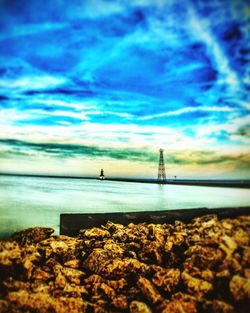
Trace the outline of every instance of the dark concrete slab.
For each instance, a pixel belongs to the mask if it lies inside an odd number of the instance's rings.
[[[120,223],[126,225],[130,223],[140,223],[144,222],[151,223],[173,223],[176,219],[185,222],[185,223],[191,221],[195,217],[202,216],[208,214],[217,214],[220,219],[229,217],[232,218],[241,215],[249,215],[250,211],[250,207],[242,207],[238,208],[222,208],[210,209],[206,208],[190,209],[186,209],[166,211],[133,212],[101,213],[97,213],[60,214],[60,234],[75,236],[81,228],[87,228],[96,227],[104,224],[108,221],[111,221],[115,223]]]

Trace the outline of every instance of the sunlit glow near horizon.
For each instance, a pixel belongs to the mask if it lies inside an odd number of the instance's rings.
[[[52,1],[2,0],[1,5],[0,64],[0,172],[78,176],[97,176],[103,167],[106,176],[121,177],[156,178],[160,147],[164,149],[167,177],[237,179],[250,178],[250,60],[250,6],[247,0],[218,1],[192,0],[138,0],[130,1],[90,0]]]

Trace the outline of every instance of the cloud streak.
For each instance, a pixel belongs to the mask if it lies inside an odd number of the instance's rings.
[[[153,166],[158,160],[158,154],[149,150],[142,151],[141,149],[133,148],[128,149],[120,148],[108,148],[92,146],[88,146],[73,144],[43,143],[34,143],[21,141],[19,140],[4,139],[0,140],[0,144],[3,148],[0,157],[13,157],[17,156],[25,158],[36,158],[37,156],[42,157],[62,159],[71,159],[110,160],[114,160],[118,162],[127,161],[134,163],[151,163]],[[170,151],[169,150],[165,156],[166,166],[175,166],[177,169],[183,166],[196,166],[200,167],[207,166],[226,166],[230,165],[237,169],[245,170],[249,168],[250,164],[250,157],[248,153],[223,154],[213,151],[199,150],[201,151],[184,152]]]
[[[155,118],[171,116],[178,116],[186,113],[195,112],[203,112],[201,111],[208,112],[230,112],[234,110],[230,107],[226,107],[226,106],[224,107],[186,107],[178,110],[166,112],[158,114],[141,117],[138,118],[138,120],[147,120]]]

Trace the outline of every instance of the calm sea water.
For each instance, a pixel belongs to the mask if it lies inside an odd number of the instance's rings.
[[[122,182],[101,181],[97,180],[33,177],[4,176],[0,176],[0,236],[5,237],[16,231],[37,225],[41,226],[52,227],[58,234],[60,213],[87,213],[147,211],[196,208],[205,207],[211,208],[242,206],[250,206],[250,196],[249,189],[228,188],[164,185]]]

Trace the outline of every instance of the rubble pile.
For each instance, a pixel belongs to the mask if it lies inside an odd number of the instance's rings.
[[[248,312],[250,301],[250,249],[249,245],[250,225],[250,216],[241,216],[237,218],[219,220],[215,214],[193,219],[188,225],[178,221],[173,224],[130,224],[126,226],[109,222],[99,228],[83,229],[76,238],[61,235],[53,236],[53,229],[37,227],[17,233],[9,240],[0,242],[0,312],[56,312],[61,313],[88,312],[103,313],[101,312],[162,313],[187,313],[204,312],[215,313]]]

